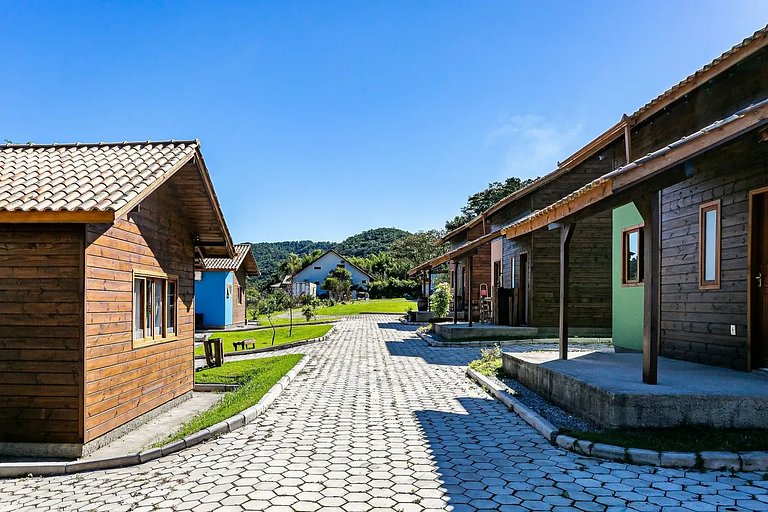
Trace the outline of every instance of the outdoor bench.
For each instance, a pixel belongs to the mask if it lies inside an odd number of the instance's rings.
[[[251,348],[255,349],[255,340],[253,339],[246,339],[242,340],[233,342],[233,346],[235,351],[237,351],[239,347],[244,350],[245,350],[250,344]]]

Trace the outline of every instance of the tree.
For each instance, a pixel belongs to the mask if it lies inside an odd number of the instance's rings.
[[[271,344],[274,345],[276,334],[276,329],[272,321],[272,317],[276,312],[283,311],[289,304],[290,298],[286,292],[282,290],[276,290],[271,293],[269,293],[264,296],[258,301],[257,306],[258,314],[266,316],[272,329],[272,335]]]
[[[341,267],[338,267],[331,271],[324,281],[322,287],[329,292],[332,298],[334,298],[343,302],[348,296],[351,285],[351,272],[345,268]]]
[[[516,177],[511,177],[502,182],[490,182],[487,188],[468,197],[467,204],[461,208],[461,214],[446,222],[445,227],[448,231],[458,228],[473,218],[481,214],[495,204],[509,195],[530,184],[536,180],[532,179],[522,180]]]
[[[428,230],[426,231],[420,231],[399,239],[392,243],[389,252],[393,259],[399,261],[405,261],[407,268],[412,268],[443,254],[444,250],[439,241],[443,234],[440,230]]]
[[[451,296],[450,285],[447,283],[441,283],[436,286],[430,300],[430,307],[432,311],[437,318],[444,318],[448,316],[450,306]]]

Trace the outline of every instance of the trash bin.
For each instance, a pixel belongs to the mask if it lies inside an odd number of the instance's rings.
[[[204,341],[204,346],[206,361],[208,367],[220,367],[223,362],[223,342],[221,338],[210,338]]]

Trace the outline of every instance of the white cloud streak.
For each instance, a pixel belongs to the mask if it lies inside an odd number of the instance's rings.
[[[559,125],[541,116],[528,114],[507,116],[488,134],[487,145],[502,145],[505,149],[505,159],[501,177],[515,176],[525,178],[540,176],[555,169],[559,160],[563,160],[572,153],[582,134],[583,128],[582,124]]]

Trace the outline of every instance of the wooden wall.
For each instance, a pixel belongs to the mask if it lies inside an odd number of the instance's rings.
[[[747,276],[748,192],[768,185],[768,143],[759,142],[756,133],[750,133],[728,145],[710,152],[694,160],[696,176],[664,190],[662,196],[662,224],[661,285],[662,289],[661,320],[661,354],[665,356],[738,369],[747,369],[748,348],[746,335],[747,319]],[[721,284],[719,289],[699,289],[698,272],[699,204],[721,198]],[[737,336],[730,336],[730,324],[737,325]]]
[[[591,327],[610,328],[612,315],[611,286],[611,215],[609,211],[581,221],[577,226],[571,246],[571,267],[570,324],[575,327]],[[515,282],[520,285],[519,254],[529,252],[529,308],[528,320],[530,325],[540,327],[555,327],[559,325],[559,230],[541,230],[515,240],[505,240],[503,247],[503,282],[505,287],[511,286],[511,259],[515,260]],[[620,166],[626,162],[623,137],[572,169],[561,175],[528,196],[512,203],[492,216],[492,222],[496,227],[522,217],[532,211],[545,207]]]
[[[606,211],[577,223],[570,249],[569,324],[573,327],[586,327],[609,328],[612,323],[612,212]],[[531,289],[529,321],[532,326],[545,327],[555,327],[559,325],[560,249],[560,229],[550,230],[539,230],[533,234],[530,268],[530,283]]]
[[[193,275],[193,241],[178,202],[181,191],[174,191],[173,178],[141,203],[140,211],[131,213],[111,226],[88,225],[86,229],[86,337],[85,442],[90,441],[170,400],[190,391],[193,385],[194,286]],[[178,277],[178,340],[132,349],[132,271],[160,272]]]
[[[82,385],[83,363],[82,355],[83,339],[83,269],[82,264],[83,226],[42,224],[38,225],[14,225],[0,224],[0,442],[82,443]]]
[[[246,320],[246,305],[245,292],[247,283],[247,279],[245,271],[245,265],[242,265],[240,269],[234,273],[233,324],[240,325],[245,324]],[[243,299],[242,303],[239,303],[239,295],[241,289],[243,294]]]

